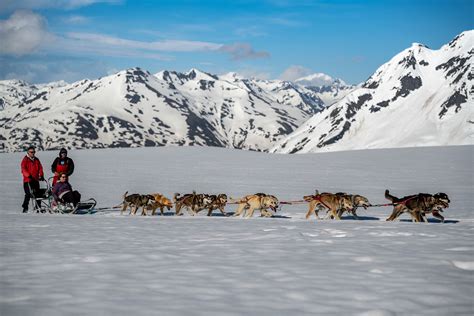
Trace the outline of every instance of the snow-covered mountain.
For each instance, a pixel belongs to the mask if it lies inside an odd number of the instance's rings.
[[[34,144],[41,149],[54,149],[59,147],[78,148],[127,147],[176,145],[201,145],[239,148],[255,150],[268,150],[276,141],[292,132],[311,116],[324,108],[324,103],[314,92],[289,82],[246,79],[234,74],[228,74],[220,77],[193,69],[186,73],[163,71],[155,75],[138,68],[133,68],[95,80],[84,80],[68,85],[56,83],[32,87],[23,82],[2,81],[1,97],[5,100],[0,119],[0,151],[17,151],[30,144]]]
[[[341,79],[337,78],[335,79],[327,74],[321,73],[316,73],[297,79],[294,81],[296,84],[301,85],[314,92],[322,99],[324,103],[328,106],[338,101],[348,94],[356,88],[356,86],[347,84]]]
[[[34,94],[38,89],[34,86],[30,85],[23,81],[19,80],[2,80],[0,83],[0,110],[2,110],[9,107],[14,106],[18,103],[24,102],[27,98]]]
[[[64,81],[61,81],[44,84],[31,85],[21,80],[0,80],[0,110],[22,103],[30,97],[34,95],[40,90],[49,90],[53,88],[63,86],[68,84]]]
[[[271,151],[285,153],[300,153],[356,149],[473,144],[473,119],[474,93],[472,65],[472,57],[474,53],[474,31],[470,30],[462,33],[437,51],[420,44],[415,44],[398,54],[380,68],[361,86],[336,103],[316,114],[296,131],[278,143]]]

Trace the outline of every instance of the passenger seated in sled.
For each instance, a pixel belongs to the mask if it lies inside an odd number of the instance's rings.
[[[74,191],[68,181],[68,177],[66,173],[59,173],[59,181],[54,185],[52,190],[53,196],[56,202],[65,204],[72,203],[75,208],[80,201],[82,195],[78,191]]]

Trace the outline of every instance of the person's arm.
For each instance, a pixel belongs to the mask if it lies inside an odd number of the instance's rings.
[[[31,176],[28,170],[27,169],[27,162],[25,158],[24,158],[21,163],[21,171],[23,175],[25,178],[29,178]]]
[[[72,159],[71,158],[67,158],[69,159],[68,168],[68,176],[72,175],[74,171],[74,163]]]
[[[57,157],[56,156],[55,161],[54,159],[52,166],[51,164],[51,169],[53,173],[56,173],[56,169],[58,161],[59,158]]]

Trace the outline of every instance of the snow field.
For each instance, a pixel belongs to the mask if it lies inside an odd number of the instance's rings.
[[[397,222],[384,222],[391,208],[374,208],[358,212],[363,220],[321,221],[304,219],[306,205],[283,206],[278,218],[228,218],[220,216],[157,216],[153,217],[121,216],[116,213],[86,216],[30,214],[19,214],[22,195],[19,168],[21,153],[0,155],[2,177],[0,209],[0,314],[43,315],[83,314],[243,315],[299,315],[332,314],[386,315],[405,314],[471,314],[473,309],[474,263],[472,193],[472,146],[361,151],[303,155],[274,155],[214,148],[149,148],[70,151],[70,155],[76,162],[77,170],[71,178],[72,185],[86,197],[97,197],[99,207],[119,204],[124,191],[145,193],[162,192],[171,197],[174,192],[226,193],[234,197],[257,192],[273,193],[282,200],[295,200],[317,188],[321,191],[344,191],[366,195],[372,203],[384,203],[383,192],[386,188],[398,196],[419,192],[446,192],[453,202],[444,213],[448,223],[410,223],[406,214]],[[38,156],[46,169],[57,152],[40,152]],[[227,211],[234,211],[236,206],[228,206]]]

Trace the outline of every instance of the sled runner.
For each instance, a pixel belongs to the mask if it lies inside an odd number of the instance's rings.
[[[52,206],[51,208],[52,212],[56,213],[69,214],[75,214],[79,215],[88,214],[93,214],[96,212],[94,209],[97,203],[95,199],[91,198],[85,201],[81,201],[75,206],[71,203],[56,203],[58,204]]]

